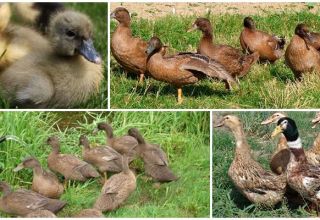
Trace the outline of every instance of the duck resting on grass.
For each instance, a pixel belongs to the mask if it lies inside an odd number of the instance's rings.
[[[153,37],[149,40],[146,52],[148,56],[147,67],[150,75],[157,80],[161,81],[166,82],[173,85],[177,88],[178,92],[178,104],[181,104],[183,100],[182,97],[182,86],[196,83],[202,79],[206,78],[206,77],[219,79],[222,80],[227,81],[229,85],[238,83],[235,80],[227,70],[218,62],[203,55],[191,53],[181,53],[171,56],[164,56],[165,48],[162,43],[158,37]]]
[[[250,151],[250,147],[248,143],[244,132],[242,123],[238,117],[233,115],[227,115],[222,118],[223,119],[214,126],[216,127],[220,127],[224,126],[230,130],[235,137],[236,143],[234,159],[229,168],[228,174],[233,183],[243,196],[244,196],[253,203],[265,206],[273,206],[282,201],[286,188],[286,179],[284,175],[276,175],[266,170],[256,161],[252,157]]]
[[[278,120],[277,125],[273,132],[271,136],[274,137],[281,133],[283,133],[287,141],[288,147],[291,153],[290,160],[287,169],[286,174],[287,182],[290,187],[296,191],[305,199],[313,203],[318,207],[320,203],[320,166],[316,166],[309,163],[306,157],[295,121],[290,118],[286,117]]]

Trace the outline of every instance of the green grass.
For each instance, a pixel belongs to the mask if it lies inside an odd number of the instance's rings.
[[[15,188],[30,188],[32,179],[32,173],[29,169],[15,173],[11,170],[27,156],[32,155],[37,157],[43,166],[47,167],[46,159],[50,151],[50,147],[45,144],[46,139],[51,135],[55,134],[61,138],[62,145],[61,152],[81,156],[81,149],[78,145],[80,134],[87,134],[91,143],[104,143],[105,139],[103,132],[95,136],[91,133],[98,122],[105,121],[111,122],[116,135],[124,135],[130,127],[138,127],[149,142],[160,144],[168,156],[171,169],[181,178],[177,182],[161,184],[160,188],[154,188],[153,182],[145,178],[142,161],[138,159],[130,167],[135,170],[137,179],[137,189],[121,207],[114,211],[105,213],[105,217],[209,217],[210,203],[210,190],[209,123],[209,112],[106,112],[102,113],[96,112],[79,113],[75,112],[52,113],[40,112],[1,112],[0,117],[1,125],[0,134],[9,134],[17,136],[22,142],[8,141],[0,145],[0,180],[6,181]],[[98,179],[83,183],[73,182],[60,198],[69,203],[58,215],[61,217],[72,216],[82,209],[92,207],[102,187]],[[7,217],[7,215],[0,212],[0,216]]]
[[[103,61],[103,70],[104,78],[101,84],[99,93],[91,97],[87,102],[73,108],[86,109],[103,109],[107,108],[107,99],[108,95],[107,86],[107,72],[108,74],[107,67],[107,23],[106,16],[108,9],[107,3],[67,3],[65,8],[76,10],[84,13],[90,17],[94,26],[94,33],[93,37],[95,47],[102,57]],[[0,99],[0,108],[9,108],[9,104],[4,102],[6,101]]]
[[[294,207],[294,205],[285,199],[282,203],[273,209],[266,209],[253,205],[244,197],[239,193],[232,183],[227,174],[230,165],[233,159],[235,147],[235,141],[232,133],[223,128],[218,128],[213,130],[213,216],[216,217],[308,217],[312,216],[315,217],[316,213],[308,213],[303,206]],[[270,170],[269,165],[270,157],[276,146],[278,138],[271,140],[270,136],[276,125],[264,126],[259,124],[274,112],[228,112],[228,114],[235,114],[242,120],[248,142],[257,158],[257,160],[265,169]],[[312,129],[311,119],[315,116],[315,112],[288,112],[288,116],[295,120],[297,124],[303,145],[307,148],[311,147],[314,140],[319,132],[319,128]],[[222,116],[222,113],[214,113],[214,124],[217,120],[216,114]]]
[[[184,99],[183,105],[178,105],[176,101],[176,89],[171,85],[151,79],[147,79],[145,85],[139,85],[135,77],[131,78],[127,76],[111,55],[111,108],[190,108],[194,109],[201,108],[310,108],[320,107],[320,88],[318,84],[320,78],[317,74],[306,77],[302,82],[295,82],[293,73],[284,63],[284,57],[272,65],[256,64],[252,66],[248,75],[241,79],[240,89],[228,93],[224,88],[223,83],[209,80],[204,80],[196,84],[183,87]],[[171,53],[185,51],[195,52],[201,36],[199,31],[191,33],[186,33],[187,27],[188,29],[197,17],[192,16],[184,17],[171,15],[153,20],[139,19],[139,14],[132,20],[132,30],[134,36],[138,36],[145,40],[149,39],[154,35],[158,36],[165,45],[169,45]],[[304,11],[297,13],[290,13],[289,10],[284,13],[278,14],[274,14],[270,11],[266,16],[253,16],[258,28],[269,33],[274,33],[278,35],[285,36],[288,44],[294,32],[295,26],[301,22],[305,22],[309,25],[311,30],[318,31],[320,24],[319,15]],[[239,35],[242,29],[242,23],[245,15],[233,14],[235,15],[213,15],[207,16],[212,23],[214,31],[215,41],[219,44],[227,44],[240,49]],[[115,30],[117,23],[112,20],[111,27],[111,33]]]

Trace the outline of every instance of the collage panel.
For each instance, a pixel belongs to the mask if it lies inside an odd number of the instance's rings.
[[[318,208],[320,181],[319,154],[320,144],[319,127],[320,117],[319,113],[310,111],[216,111],[212,113],[213,119],[213,171],[212,176],[213,180],[212,193],[213,204],[212,209],[213,217],[237,217],[254,218],[259,217],[280,218],[302,218],[318,216]]]
[[[76,112],[39,112],[0,112],[0,217],[50,217],[55,215],[61,217],[147,217],[151,218],[160,217],[174,218],[181,217],[185,218],[194,217],[210,218],[210,112]]]
[[[0,108],[14,108],[25,109],[29,108],[52,109],[68,109],[72,108],[83,109],[108,109],[107,72],[107,22],[105,18],[108,10],[108,3],[90,3],[42,2],[10,3],[1,2],[0,8]]]

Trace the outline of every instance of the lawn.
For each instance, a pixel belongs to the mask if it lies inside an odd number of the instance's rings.
[[[252,66],[248,75],[241,79],[240,88],[230,92],[225,91],[223,83],[207,79],[196,84],[183,87],[184,104],[178,105],[176,99],[176,89],[170,85],[150,78],[142,85],[138,84],[136,77],[128,77],[111,55],[111,108],[177,108],[196,109],[201,108],[205,109],[230,108],[315,108],[320,106],[320,88],[318,84],[320,75],[308,75],[300,82],[295,82],[293,72],[285,65],[283,57],[274,64],[256,64]],[[133,12],[132,27],[133,35],[148,41],[153,35],[158,36],[164,44],[170,46],[170,53],[185,51],[195,52],[201,36],[199,31],[188,33],[186,31],[197,17],[193,16],[182,16],[172,15],[148,20],[139,18],[139,14]],[[255,21],[258,29],[286,37],[287,45],[294,33],[295,26],[299,23],[306,22],[314,32],[319,30],[320,24],[319,15],[310,13],[307,9],[299,12],[292,12],[288,10],[282,13],[275,14],[270,11],[265,11],[263,16],[256,15],[252,16]],[[210,14],[203,14],[203,16],[209,18],[212,24],[216,43],[221,44],[227,44],[240,49],[239,35],[242,29],[243,18],[248,15],[234,14],[224,14],[220,15]],[[115,29],[117,22],[111,21],[111,34]]]
[[[149,179],[145,177],[142,160],[135,160],[130,166],[135,170],[137,179],[137,189],[121,207],[114,211],[105,213],[105,217],[209,217],[210,209],[210,181],[209,112],[103,112],[66,112],[62,113],[52,112],[1,112],[0,117],[1,125],[0,134],[8,134],[16,136],[18,141],[10,140],[0,145],[0,180],[6,181],[15,188],[30,188],[32,179],[32,170],[23,170],[16,173],[12,171],[23,158],[30,155],[36,156],[44,167],[48,167],[46,160],[51,148],[44,143],[50,135],[57,135],[61,138],[62,152],[76,155],[81,158],[81,149],[78,145],[80,134],[87,134],[91,143],[104,143],[105,139],[103,132],[95,136],[91,133],[98,122],[105,121],[111,122],[116,135],[124,135],[130,127],[138,127],[149,142],[160,144],[168,156],[170,165],[174,173],[180,177],[179,181],[162,184],[159,188]],[[83,183],[72,182],[60,199],[68,202],[67,206],[57,215],[60,217],[72,216],[83,209],[92,207],[102,187],[98,179]],[[0,212],[0,216],[9,217],[5,214]]]
[[[227,175],[228,170],[234,155],[235,141],[233,136],[230,132],[223,128],[218,128],[213,130],[213,216],[216,217],[305,217],[316,216],[316,213],[310,213],[306,211],[304,206],[295,206],[284,198],[283,202],[273,209],[265,209],[252,204],[238,192]],[[235,114],[242,120],[248,142],[252,149],[257,160],[265,169],[270,170],[269,165],[269,160],[271,155],[275,148],[278,138],[271,140],[270,136],[275,126],[274,124],[269,126],[260,125],[261,122],[274,112],[228,112],[228,114]],[[288,112],[289,117],[296,121],[302,141],[304,147],[311,147],[313,142],[319,131],[319,127],[312,129],[311,119],[315,116],[315,112]],[[214,123],[217,121],[215,116],[224,114],[225,112],[214,113]]]
[[[84,13],[90,17],[94,26],[94,44],[96,49],[100,54],[105,62],[103,62],[104,70],[104,79],[101,84],[100,91],[98,94],[90,98],[87,102],[80,105],[73,108],[86,109],[103,109],[107,108],[107,99],[108,95],[107,86],[107,72],[108,74],[107,67],[107,23],[106,16],[108,9],[107,3],[67,3],[65,8],[76,10]],[[8,105],[4,101],[0,99],[0,108],[8,108]]]

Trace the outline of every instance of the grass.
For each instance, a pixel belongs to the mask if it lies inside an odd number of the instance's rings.
[[[293,73],[284,63],[283,57],[274,64],[253,64],[248,75],[241,79],[240,89],[228,93],[224,88],[223,83],[207,79],[193,85],[185,86],[183,90],[184,96],[184,104],[178,105],[176,101],[176,89],[171,85],[148,78],[144,85],[138,85],[136,77],[127,77],[123,70],[111,55],[111,108],[177,108],[196,109],[201,108],[205,109],[220,108],[314,108],[319,107],[320,88],[318,84],[320,77],[319,75],[311,75],[307,76],[300,82],[295,82]],[[186,17],[170,15],[153,20],[139,19],[139,14],[132,20],[132,27],[133,35],[140,37],[145,40],[149,39],[154,35],[158,36],[165,45],[169,45],[171,53],[185,51],[195,52],[201,36],[200,32],[187,33],[186,30],[196,19],[195,15]],[[258,28],[269,33],[273,33],[286,37],[287,42],[289,42],[294,33],[295,26],[299,23],[305,22],[309,25],[311,30],[318,31],[320,24],[319,15],[310,13],[306,10],[298,13],[293,13],[288,10],[286,12],[277,14],[271,12],[267,12],[266,16],[253,16]],[[237,14],[215,15],[202,15],[210,19],[214,28],[215,42],[219,44],[227,44],[240,49],[239,35],[242,29],[242,22],[245,16]],[[117,23],[112,20],[111,27],[111,33],[115,30]]]
[[[273,209],[265,209],[252,204],[238,192],[227,175],[228,170],[234,155],[235,141],[232,133],[223,128],[213,129],[213,216],[216,217],[305,217],[316,216],[316,213],[309,213],[305,211],[304,206],[300,206],[296,207],[284,198],[283,202]],[[238,115],[243,123],[244,128],[247,135],[248,142],[257,158],[257,160],[265,169],[270,170],[269,165],[270,157],[275,148],[278,138],[271,140],[270,136],[276,125],[265,126],[259,124],[274,112],[228,112],[228,114],[233,114]],[[307,147],[311,147],[315,138],[319,132],[319,128],[312,129],[311,119],[315,116],[315,112],[287,112],[288,116],[295,120],[297,124],[303,145]],[[215,115],[213,124],[217,121]],[[223,113],[215,113],[216,116]]]
[[[103,61],[104,70],[103,75],[104,73],[104,79],[101,84],[99,93],[91,97],[87,102],[73,108],[86,109],[103,109],[107,108],[107,99],[108,95],[107,86],[107,72],[108,74],[107,67],[107,25],[106,16],[108,9],[107,3],[66,3],[66,8],[76,10],[84,13],[90,17],[94,26],[94,32],[93,39],[95,47],[102,57]],[[0,99],[0,108],[9,108],[9,104],[4,102],[6,101]]]
[[[11,170],[27,156],[34,155],[39,159],[42,166],[47,167],[46,159],[51,149],[44,143],[49,135],[58,135],[62,143],[61,152],[81,156],[81,149],[78,145],[80,134],[87,134],[91,143],[104,143],[105,138],[103,133],[93,137],[92,132],[98,122],[105,121],[111,122],[116,135],[124,135],[130,127],[136,127],[140,129],[148,141],[161,144],[163,150],[167,153],[171,169],[180,177],[179,181],[163,184],[159,188],[155,188],[152,181],[145,178],[142,160],[136,160],[130,167],[136,171],[137,183],[137,189],[121,207],[114,211],[105,213],[105,217],[209,217],[210,203],[210,180],[209,116],[209,112],[103,112],[65,112],[61,113],[55,112],[1,112],[0,117],[1,124],[0,134],[8,134],[17,136],[20,142],[8,141],[0,145],[0,180],[9,182],[15,188],[31,188],[32,174],[31,170],[23,170],[15,173]],[[92,207],[102,187],[98,179],[83,183],[72,182],[60,199],[69,203],[57,216],[63,217],[71,216],[83,209]],[[0,216],[9,217],[5,214],[0,212]]]

